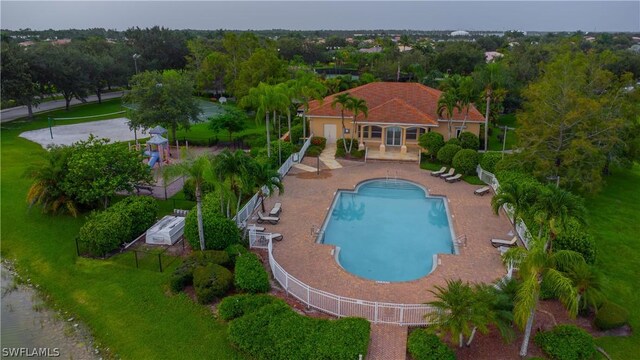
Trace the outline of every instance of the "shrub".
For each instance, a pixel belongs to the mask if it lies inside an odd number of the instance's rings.
[[[229,267],[232,263],[229,254],[225,251],[213,250],[207,250],[203,251],[195,251],[190,255],[190,259],[196,263],[202,265],[213,264],[217,264],[222,266]]]
[[[494,168],[495,172],[506,171],[511,171],[523,173],[527,172],[524,165],[525,163],[520,157],[510,154],[505,154],[504,158],[500,159],[495,165]]]
[[[281,165],[280,161],[281,159],[283,164],[295,150],[295,146],[287,141],[275,140],[277,141],[272,141],[271,146],[271,156],[269,160],[273,168],[278,169]]]
[[[266,139],[266,135],[262,133],[258,134],[254,134],[251,136],[247,136],[244,140],[245,144],[249,146],[252,150],[258,148],[262,148],[266,147],[267,142]]]
[[[628,322],[629,316],[629,312],[621,306],[616,304],[612,302],[606,301],[599,309],[594,320],[594,324],[598,329],[602,330],[606,330],[618,328],[624,325]]]
[[[273,296],[265,294],[242,294],[226,297],[222,300],[218,306],[218,313],[221,319],[226,320],[232,320],[258,310],[264,306],[270,305],[277,302],[285,302]]]
[[[322,149],[324,149],[326,146],[327,139],[323,137],[315,136],[311,138],[311,145],[318,146]]]
[[[199,303],[204,304],[209,303],[217,297],[220,297],[226,294],[231,288],[233,280],[233,274],[228,269],[216,264],[207,264],[209,265],[196,267],[193,272],[193,283],[196,295]]]
[[[206,249],[221,250],[232,244],[239,243],[241,238],[241,234],[235,222],[225,217],[220,213],[218,200],[214,197],[206,196],[202,204],[203,226]],[[190,211],[185,220],[184,235],[187,240],[193,249],[200,249],[197,221],[197,212],[195,207]]]
[[[131,229],[131,219],[122,211],[115,211],[108,209],[104,211],[92,213],[87,221],[80,229],[78,238],[78,242],[83,245],[91,256],[103,257],[109,253],[115,250],[123,243],[130,239]]]
[[[236,263],[236,259],[241,255],[249,253],[249,252],[246,247],[241,244],[233,244],[224,249],[226,250],[225,251],[229,256],[231,263],[234,264]]]
[[[461,144],[459,139],[457,138],[451,138],[445,143],[448,145],[455,145],[460,146]]]
[[[492,173],[495,173],[495,169],[496,165],[502,158],[502,154],[498,152],[485,152],[482,156],[480,160],[480,166],[485,170]]]
[[[453,158],[452,163],[458,172],[466,175],[470,175],[475,174],[478,163],[478,154],[476,150],[467,149],[463,149],[458,151]]]
[[[436,156],[439,150],[445,145],[444,138],[442,135],[436,132],[430,132],[420,135],[418,141],[420,146],[428,151],[432,159]]]
[[[423,329],[418,329],[413,331],[412,331],[408,339],[407,347],[413,359],[418,360],[446,360],[448,359],[455,360],[455,353],[435,335],[429,333]]]
[[[293,144],[297,144],[302,136],[303,130],[302,124],[298,124],[300,125],[295,125],[291,127],[290,132],[290,138]]]
[[[558,360],[572,360],[591,359],[596,353],[595,343],[591,335],[584,330],[573,325],[560,325],[555,327],[550,331],[537,333],[533,341],[547,354],[553,359]]]
[[[170,280],[170,289],[175,293],[182,291],[186,286],[193,284],[193,272],[196,264],[192,261],[185,260],[180,266],[176,268]]]
[[[270,287],[268,275],[258,256],[252,253],[247,253],[249,254],[242,255],[237,258],[235,265],[235,286],[241,290],[252,293],[263,293],[269,291]]]
[[[307,156],[313,157],[317,157],[321,154],[323,150],[320,146],[312,145],[310,146],[309,146],[305,154]]]
[[[466,131],[461,133],[458,139],[459,139],[460,143],[459,145],[464,149],[478,150],[480,142],[478,136],[470,132]]]
[[[348,148],[350,140],[353,142],[352,148],[350,153],[350,157],[356,158],[360,158],[364,156],[364,151],[359,151],[358,148],[359,144],[356,138],[352,139],[348,139],[341,138],[336,141],[336,152],[335,156],[338,157],[342,157],[342,158],[346,157],[346,153],[344,147],[345,140]]]
[[[252,357],[258,359],[321,359],[348,360],[357,359],[360,354],[365,356],[368,348],[370,332],[370,325],[367,320],[355,318],[347,318],[336,320],[316,319],[303,316],[296,313],[280,300],[272,304],[263,306],[258,310],[245,315],[230,322],[229,327],[229,339],[233,345],[246,352]]]
[[[129,196],[112,206],[111,209],[124,212],[124,215],[128,217],[131,221],[131,225],[129,238],[126,241],[132,240],[142,234],[155,223],[158,214],[159,208],[157,201],[153,198],[148,196]]]
[[[566,229],[561,233],[558,236],[553,243],[554,248],[560,250],[571,250],[580,253],[588,264],[594,264],[596,259],[597,253],[595,242],[592,237],[583,226],[574,220],[568,223]]]
[[[448,165],[451,165],[453,159],[457,152],[461,150],[462,149],[459,145],[447,144],[440,149],[437,154],[437,159],[441,162]]]
[[[185,200],[196,201],[195,190],[195,181],[191,178],[186,180],[184,184],[183,191]],[[201,192],[203,196],[213,191],[214,191],[214,186],[208,182],[204,182],[201,187]]]

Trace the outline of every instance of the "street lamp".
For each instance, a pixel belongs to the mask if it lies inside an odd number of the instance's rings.
[[[505,124],[504,128],[503,145],[502,154],[502,158],[504,158],[505,151],[506,147],[506,139],[508,130],[515,130],[515,128],[509,127],[508,128]]]
[[[132,55],[134,56],[133,57],[135,69],[136,74],[138,74],[137,59],[138,59],[142,56],[141,55],[136,53]]]

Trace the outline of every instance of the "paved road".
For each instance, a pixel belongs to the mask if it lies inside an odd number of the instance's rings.
[[[28,111],[26,106],[19,106],[2,110],[0,114],[0,122],[2,123],[11,121],[20,118],[28,116]],[[34,114],[61,108],[64,108],[66,104],[65,100],[54,100],[42,103],[33,109]],[[106,100],[121,97],[124,92],[120,91],[102,94],[102,100]],[[97,95],[91,95],[86,98],[86,102],[97,102],[98,100]],[[71,105],[79,104],[82,102],[74,98],[71,102]]]

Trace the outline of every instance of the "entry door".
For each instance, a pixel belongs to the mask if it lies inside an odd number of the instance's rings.
[[[327,143],[335,143],[336,141],[337,127],[335,124],[324,124],[324,135],[327,140]]]
[[[401,128],[397,127],[390,127],[386,129],[386,145],[389,146],[400,146],[401,144],[401,136],[402,132]]]

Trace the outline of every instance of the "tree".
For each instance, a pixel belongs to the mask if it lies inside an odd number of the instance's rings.
[[[277,190],[281,194],[284,190],[284,186],[280,179],[280,176],[277,170],[274,170],[268,162],[257,162],[253,170],[253,176],[252,176],[254,184],[258,189],[258,193],[261,200],[262,211],[266,212],[264,201],[265,196],[269,196]],[[267,189],[266,193],[262,190]]]
[[[346,127],[344,121],[344,110],[348,108],[350,102],[351,97],[349,93],[345,92],[346,93],[337,94],[334,98],[331,105],[333,109],[337,106],[340,106],[341,115],[342,133],[343,138],[344,136]],[[350,153],[347,150],[347,145],[345,140],[343,142],[345,153]]]
[[[504,85],[505,79],[505,72],[501,62],[495,61],[485,65],[476,71],[475,75],[477,79],[482,85],[484,89],[484,95],[486,102],[484,132],[484,149],[488,149],[488,137],[489,117],[491,106],[491,102],[496,94],[503,94],[500,92],[495,91]]]
[[[240,98],[248,94],[250,88],[257,86],[260,82],[264,82],[268,84],[276,84],[285,79],[286,73],[286,63],[279,58],[276,49],[264,49],[260,48],[255,51],[247,60],[241,63],[237,78],[229,89],[236,97]]]
[[[293,88],[293,94],[303,107],[305,114],[308,112],[309,104],[310,100],[316,100],[321,103],[324,96],[327,92],[327,88],[323,84],[317,77],[318,76],[310,72],[298,71],[291,87]],[[303,137],[306,137],[306,120],[303,118]]]
[[[353,132],[357,131],[356,122],[357,116],[362,113],[366,119],[368,115],[368,108],[366,102],[366,100],[353,97],[350,97],[346,107],[353,113],[352,132],[350,137],[351,139],[347,153],[350,154],[352,149],[353,141]]]
[[[125,95],[124,101],[134,104],[135,108],[131,115],[131,127],[136,128],[150,128],[156,125],[161,125],[170,129],[172,138],[176,140],[176,132],[179,127],[189,129],[191,122],[200,122],[199,116],[202,112],[192,94],[194,89],[193,81],[185,72],[173,70],[167,70],[163,72],[144,72],[133,77],[131,91]]]
[[[484,51],[475,44],[468,42],[454,41],[456,42],[441,42],[436,45],[435,67],[443,73],[464,74],[469,74],[473,71],[475,67],[485,62]]]
[[[561,186],[584,193],[595,193],[603,186],[602,176],[610,162],[616,162],[617,156],[626,156],[625,152],[617,150],[632,144],[637,134],[627,138],[622,129],[634,129],[630,124],[637,123],[640,109],[633,101],[638,91],[628,91],[623,89],[631,82],[629,75],[618,77],[603,67],[611,61],[610,54],[604,53],[586,55],[580,52],[564,51],[544,67],[543,75],[523,92],[527,101],[524,109],[518,116],[519,127],[517,131],[523,156],[533,167],[533,174],[538,177],[559,176]]]
[[[540,225],[539,237],[543,235],[542,231],[546,231],[545,237],[548,236],[549,240],[549,251],[552,251],[552,244],[554,239],[566,229],[571,219],[575,220],[581,224],[585,224],[586,220],[586,209],[582,198],[558,187],[550,185],[543,188],[534,205],[535,219]]]
[[[40,206],[43,212],[57,214],[55,213],[66,212],[75,217],[78,213],[78,208],[74,198],[65,192],[63,185],[68,169],[68,163],[71,152],[71,147],[54,146],[49,148],[45,155],[45,164],[35,165],[31,167],[27,170],[27,176],[34,180],[27,194],[27,201],[31,207],[34,205]]]
[[[438,101],[438,115],[441,117],[444,112],[448,121],[448,139],[451,139],[452,135],[452,121],[453,115],[455,110],[460,110],[460,107],[457,92],[452,88],[442,93]]]
[[[135,184],[152,182],[148,166],[144,163],[140,153],[130,151],[125,147],[115,144],[110,144],[108,139],[99,139],[92,136],[88,140],[75,143],[72,147],[71,154],[69,155],[67,173],[64,180],[63,187],[65,193],[76,199],[80,203],[91,206],[96,203],[101,203],[103,208],[107,208],[110,198],[120,191],[132,192]]]
[[[243,130],[248,119],[246,112],[234,106],[225,105],[223,108],[224,112],[219,115],[208,118],[210,128],[217,132],[223,130],[227,130],[229,133],[229,141],[233,141],[233,133],[238,132]]]
[[[138,66],[142,69],[150,71],[161,71],[169,69],[183,69],[186,64],[186,58],[189,53],[186,42],[186,37],[184,32],[171,30],[163,27],[155,26],[154,27],[141,29],[137,27],[128,29],[124,32],[126,37],[136,53],[141,55],[138,61]]]
[[[464,131],[468,117],[471,106],[478,96],[476,85],[472,77],[470,76],[465,76],[460,79],[458,91],[458,98],[460,107],[464,112],[464,117],[462,127],[463,131]]]
[[[250,187],[251,187],[250,181],[255,164],[253,159],[248,154],[241,150],[239,150],[232,152],[225,148],[216,158],[215,165],[215,171],[220,181],[228,180],[230,183],[230,187],[237,198],[236,207],[236,213],[239,211],[242,199],[243,190],[251,191]],[[230,216],[229,212],[226,216]]]
[[[442,135],[436,132],[428,132],[421,135],[420,136],[418,141],[420,146],[428,151],[431,158],[433,160],[437,154],[440,149],[445,145],[444,138]]]
[[[33,106],[38,104],[37,91],[28,62],[24,55],[24,51],[16,46],[7,43],[3,41],[1,44],[1,51],[0,72],[2,73],[0,90],[3,101],[11,99],[15,100],[19,104],[23,104],[27,106],[29,119],[33,118]]]
[[[163,172],[163,177],[166,183],[171,178],[177,176],[187,176],[193,180],[195,188],[198,233],[201,251],[206,249],[204,234],[202,210],[202,187],[205,182],[212,184],[216,182],[213,171],[212,159],[205,154],[194,159],[187,159],[174,165],[164,167]]]
[[[495,214],[498,214],[501,207],[508,205],[511,209],[514,229],[517,234],[517,223],[523,218],[525,214],[535,202],[539,194],[538,188],[528,182],[510,181],[504,181],[500,186],[497,193],[493,197],[491,201],[492,208]]]
[[[514,322],[526,331],[520,351],[520,356],[527,356],[528,346],[534,319],[535,312],[540,298],[540,288],[543,281],[548,284],[554,289],[554,293],[568,310],[570,315],[575,317],[578,309],[578,295],[571,279],[562,271],[557,269],[571,269],[585,262],[580,254],[569,250],[561,250],[550,254],[545,250],[546,242],[538,238],[529,244],[529,250],[519,247],[509,249],[504,257],[504,261],[509,262],[518,267],[518,276],[523,280],[516,294],[514,310]]]
[[[267,141],[267,156],[271,157],[271,146],[270,135],[269,116],[272,111],[275,112],[288,106],[289,98],[283,93],[278,91],[272,86],[262,82],[257,86],[250,89],[248,95],[241,99],[241,106],[252,108],[256,110],[256,123],[263,115],[265,118]]]

